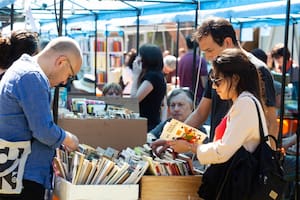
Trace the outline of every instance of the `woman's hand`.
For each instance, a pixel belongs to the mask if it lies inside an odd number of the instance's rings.
[[[161,156],[161,154],[165,152],[170,146],[168,141],[160,139],[159,139],[155,141],[150,145],[154,154],[159,157]]]
[[[194,152],[194,146],[195,144],[187,142],[186,140],[180,139],[176,139],[178,140],[168,141],[168,143],[170,146],[174,151],[175,152],[179,153],[190,152]]]
[[[133,66],[132,70],[134,75],[138,77],[140,74],[142,70],[142,63],[139,57],[137,57],[134,61],[132,66]]]

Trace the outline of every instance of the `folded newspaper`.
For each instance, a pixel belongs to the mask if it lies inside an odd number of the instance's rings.
[[[175,119],[170,120],[172,121],[166,123],[161,134],[160,139],[171,140],[178,139],[182,139],[186,140],[191,143],[203,143],[204,139],[208,136],[203,132],[201,131]]]

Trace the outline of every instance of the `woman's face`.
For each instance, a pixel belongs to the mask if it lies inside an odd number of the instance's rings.
[[[170,113],[170,117],[171,117],[180,121],[184,122],[187,118],[192,112],[192,101],[183,93],[179,93],[179,94],[171,98],[169,108]]]
[[[217,93],[222,100],[235,100],[237,97],[238,96],[236,88],[237,83],[234,77],[230,77],[226,78],[221,74],[217,75],[219,76],[213,77],[211,76],[210,78],[212,82],[212,86],[214,90],[215,89]]]

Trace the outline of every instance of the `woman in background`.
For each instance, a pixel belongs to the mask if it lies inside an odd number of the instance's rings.
[[[163,58],[162,53],[160,49],[157,45],[149,44],[143,44],[139,50],[139,54],[136,58],[133,64],[133,83],[131,92],[131,96],[138,98],[140,111],[140,116],[147,118],[147,131],[152,130],[155,126],[159,124],[161,120],[160,116],[161,110],[162,101],[166,93],[166,84],[162,70],[163,68]]]
[[[12,32],[10,37],[6,37],[0,38],[0,80],[1,80],[5,72],[13,63],[15,61],[23,54],[25,53],[31,56],[32,56],[38,53],[38,37],[37,33],[28,31],[26,30],[18,30]]]

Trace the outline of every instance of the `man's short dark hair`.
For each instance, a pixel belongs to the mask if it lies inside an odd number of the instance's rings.
[[[193,34],[193,38],[197,41],[201,40],[202,38],[206,36],[211,35],[214,41],[220,46],[222,46],[226,37],[227,39],[227,37],[231,38],[234,45],[234,46],[238,46],[238,42],[237,40],[235,31],[233,27],[230,22],[223,18],[215,17],[210,17],[212,18],[208,18],[202,22],[202,24],[198,27],[196,32]]]

